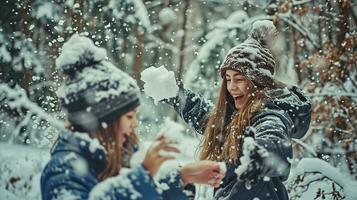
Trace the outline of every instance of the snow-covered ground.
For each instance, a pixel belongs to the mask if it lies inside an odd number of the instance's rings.
[[[18,145],[1,143],[0,146],[0,199],[12,199],[40,199],[40,173],[42,169],[50,157],[49,150],[41,149],[34,148],[34,147]]]

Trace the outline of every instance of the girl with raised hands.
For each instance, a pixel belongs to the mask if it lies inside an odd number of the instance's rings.
[[[220,70],[222,82],[217,102],[215,106],[200,96],[187,89],[186,90],[180,82],[178,95],[165,101],[174,107],[178,114],[202,136],[200,156],[201,160],[224,161],[227,165],[227,173],[220,187],[215,190],[213,199],[272,199],[281,200],[288,199],[288,193],[283,183],[289,175],[290,165],[289,161],[292,157],[292,151],[291,138],[302,138],[309,128],[311,115],[311,101],[297,86],[290,87],[274,79],[274,74],[276,70],[276,62],[268,46],[277,34],[277,30],[272,22],[268,20],[254,22],[248,38],[242,43],[230,50],[222,64]]]

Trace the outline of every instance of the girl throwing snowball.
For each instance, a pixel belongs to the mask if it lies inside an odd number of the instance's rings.
[[[186,89],[180,83],[178,95],[165,101],[172,105],[181,117],[198,132],[203,135],[200,156],[201,160],[224,161],[227,165],[227,173],[221,185],[214,193],[214,199],[265,199],[288,200],[288,193],[282,182],[289,176],[290,165],[289,160],[292,156],[291,138],[301,138],[308,131],[311,115],[311,102],[297,86],[289,87],[282,83],[274,80],[275,60],[267,45],[277,34],[277,30],[271,21],[266,20],[255,22],[248,38],[244,42],[230,50],[219,70],[223,80],[216,105],[211,105],[208,101]]]

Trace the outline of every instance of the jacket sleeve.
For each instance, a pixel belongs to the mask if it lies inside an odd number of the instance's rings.
[[[156,200],[161,199],[161,196],[157,190],[156,186],[153,180],[149,174],[142,165],[139,165],[129,169],[122,169],[120,175],[106,179],[106,180],[101,182],[93,188],[94,189],[90,192],[89,199],[93,200],[110,199],[130,200],[133,199],[142,200],[140,199],[151,200]]]
[[[292,147],[290,138],[290,134],[292,126],[292,123],[288,117],[278,111],[271,111],[267,112],[263,112],[257,115],[251,127],[247,128],[245,135],[252,136],[254,138],[250,144],[244,144],[249,142],[245,139],[243,145],[243,155],[240,160],[242,165],[246,165],[245,169],[242,173],[238,173],[238,177],[242,180],[249,180],[253,182],[259,177],[281,177],[284,181],[288,176],[290,168],[289,158],[292,158]]]
[[[162,101],[174,107],[175,110],[182,119],[199,133],[202,134],[202,129],[207,121],[209,114],[214,107],[213,103],[199,95],[189,90],[184,88],[182,82],[178,82],[179,91],[176,97],[168,99]]]
[[[182,182],[181,179],[180,171],[179,167],[174,167],[176,168],[171,168],[171,170],[166,170],[167,172],[162,174],[161,177],[158,178],[157,183],[158,187],[162,192],[162,194],[163,200],[189,200],[194,199],[194,190],[192,190],[192,186],[195,187],[192,185],[187,185],[190,187],[184,187]]]

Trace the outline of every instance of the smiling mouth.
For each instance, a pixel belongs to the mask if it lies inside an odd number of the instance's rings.
[[[237,101],[243,99],[244,95],[241,95],[237,96],[233,96],[234,100]]]
[[[127,136],[125,134],[123,138],[123,142],[124,144],[127,140]]]

